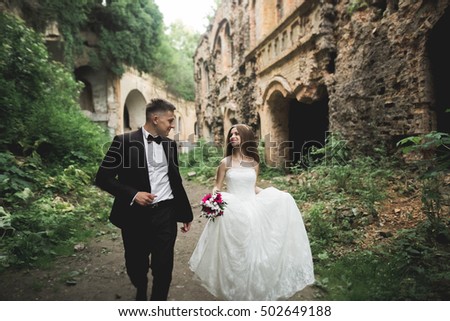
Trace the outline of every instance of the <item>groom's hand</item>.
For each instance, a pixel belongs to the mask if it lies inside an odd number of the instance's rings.
[[[147,206],[151,204],[157,196],[154,194],[153,194],[146,192],[138,192],[134,200],[136,203],[142,206]]]
[[[183,226],[179,229],[184,233],[185,233],[189,231],[190,230],[191,222],[187,222],[189,223],[183,223]]]

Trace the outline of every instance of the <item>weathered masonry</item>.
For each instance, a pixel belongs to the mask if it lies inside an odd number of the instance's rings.
[[[444,45],[448,40],[450,12],[448,0],[373,0],[369,1],[349,0],[340,1],[298,0],[228,0],[222,2],[209,29],[203,36],[195,54],[197,130],[200,136],[219,143],[232,124],[242,122],[252,125],[266,145],[266,161],[278,165],[305,157],[311,145],[323,145],[328,132],[339,133],[354,150],[370,153],[380,144],[391,148],[403,136],[430,132],[434,130],[449,132],[450,114],[444,111],[450,107],[450,76],[449,50]]]
[[[166,90],[163,82],[152,75],[141,73],[131,68],[127,68],[126,72],[119,77],[105,68],[94,68],[89,58],[89,51],[97,49],[98,35],[91,32],[81,32],[84,43],[83,53],[74,58],[74,75],[76,79],[84,84],[79,100],[82,111],[93,121],[107,128],[111,135],[119,134],[137,129],[145,123],[145,105],[153,98],[163,98],[168,100],[176,106],[175,116],[176,116],[175,128],[169,136],[183,142],[183,147],[189,146],[195,140],[194,131],[196,120],[195,106],[193,102],[182,99],[173,95]],[[56,22],[48,24],[44,34],[46,45],[53,59],[57,61],[63,61],[64,38],[60,31]],[[0,10],[9,12],[23,18],[23,14],[15,1],[8,1],[0,4]]]
[[[171,133],[171,137],[181,141],[194,141],[194,125],[196,121],[195,108],[193,102],[186,101],[167,92],[162,81],[146,73],[141,73],[129,67],[126,72],[119,77],[109,72],[105,69],[94,69],[90,64],[87,52],[91,47],[95,47],[96,37],[93,33],[84,33],[83,36],[87,44],[84,56],[77,57],[74,70],[75,78],[83,83],[84,87],[80,95],[80,105],[84,113],[92,120],[106,126],[110,131],[112,135],[135,130],[144,125],[145,121],[145,107],[151,98],[163,98],[168,100],[176,106],[175,117],[176,115],[175,128]],[[47,45],[50,49],[57,46],[51,44],[62,40],[57,29],[47,29],[46,35]]]

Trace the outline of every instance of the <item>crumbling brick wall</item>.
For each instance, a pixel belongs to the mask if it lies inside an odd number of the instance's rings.
[[[274,116],[276,105],[287,106],[293,100],[306,105],[322,100],[328,103],[329,131],[341,134],[353,150],[371,154],[377,146],[391,147],[403,136],[429,132],[437,129],[435,86],[436,82],[431,72],[428,41],[433,28],[449,7],[449,0],[377,0],[315,1],[292,0],[286,1],[231,0],[223,1],[216,14],[214,21],[200,43],[195,56],[197,81],[196,104],[199,125],[203,128],[199,135],[221,143],[224,133],[231,122],[228,115],[233,115],[235,121],[248,123],[261,132],[273,134],[271,138],[280,141],[290,138],[287,133],[276,129],[286,118],[277,125]],[[219,64],[223,63],[216,51],[219,37],[222,50],[225,46],[232,52],[220,53],[231,55],[231,65],[224,70]],[[229,31],[229,39],[223,36],[225,28]],[[207,76],[208,88],[204,85]]]

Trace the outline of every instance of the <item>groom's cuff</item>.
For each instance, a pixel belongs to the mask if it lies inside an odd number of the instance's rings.
[[[131,202],[130,205],[131,207],[134,203],[134,201],[137,195],[137,193],[136,193]]]

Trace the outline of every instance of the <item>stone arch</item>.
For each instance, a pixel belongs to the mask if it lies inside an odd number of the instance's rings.
[[[265,157],[268,164],[273,166],[284,167],[288,167],[300,163],[307,166],[314,157],[311,153],[313,147],[320,147],[324,145],[329,124],[328,117],[328,94],[324,86],[315,87],[308,90],[304,88],[300,91],[303,95],[296,91],[292,91],[286,81],[281,81],[282,77],[277,78],[279,79],[274,79],[267,87],[263,96],[263,106],[259,112],[261,127],[261,137],[265,145]]]
[[[236,116],[236,111],[237,109],[235,104],[230,104],[225,108],[224,113],[224,137],[225,137],[231,127],[239,122]]]
[[[262,101],[264,105],[268,98],[269,97],[276,91],[280,92],[283,96],[284,97],[285,97],[291,93],[292,91],[291,87],[288,82],[284,77],[280,76],[275,76],[269,83],[265,89],[262,97]]]
[[[224,71],[223,65],[222,46],[222,41],[220,37],[219,37],[216,42],[214,48],[213,54],[214,60],[216,67],[215,69],[217,74],[222,75]]]
[[[94,70],[90,65],[82,65],[74,70],[75,79],[83,83],[84,85],[79,97],[79,103],[84,114],[93,121],[103,125],[106,127],[109,126],[109,117],[108,104],[106,102],[108,98],[108,79],[106,71],[104,69]]]
[[[81,81],[84,85],[83,89],[81,91],[79,98],[79,102],[82,110],[86,111],[90,113],[95,113],[94,92],[94,88],[98,80],[96,76],[96,73],[92,67],[86,65],[75,69],[75,77],[77,81]]]
[[[288,142],[289,136],[288,119],[289,121],[289,108],[288,100],[289,92],[286,92],[284,87],[280,87],[278,82],[269,92],[265,101],[264,126],[262,126],[263,133],[263,137],[265,144],[265,152],[266,160],[269,165],[280,166],[285,166],[285,162],[289,160],[289,146],[286,146],[286,142]]]
[[[204,92],[209,92],[209,70],[207,62],[202,58],[197,62],[197,66],[196,75],[197,79],[200,80],[201,91]]]
[[[145,124],[145,111],[146,101],[144,96],[138,89],[133,89],[127,94],[123,108],[123,131],[125,132],[137,129]]]
[[[230,24],[227,19],[224,19],[219,23],[214,39],[212,51],[214,56],[216,60],[216,69],[219,73],[224,74],[228,72],[232,65],[233,49]]]
[[[223,54],[224,55],[223,62],[225,71],[227,71],[232,68],[234,54],[233,53],[233,44],[231,34],[230,24],[228,22],[224,25],[223,34],[223,38],[225,41],[225,46]]]
[[[214,38],[212,51],[214,52],[214,46],[216,45],[218,38],[222,35],[226,33],[229,36],[231,36],[232,32],[231,31],[230,24],[228,20],[228,19],[225,18],[221,20],[221,21],[218,25]]]

